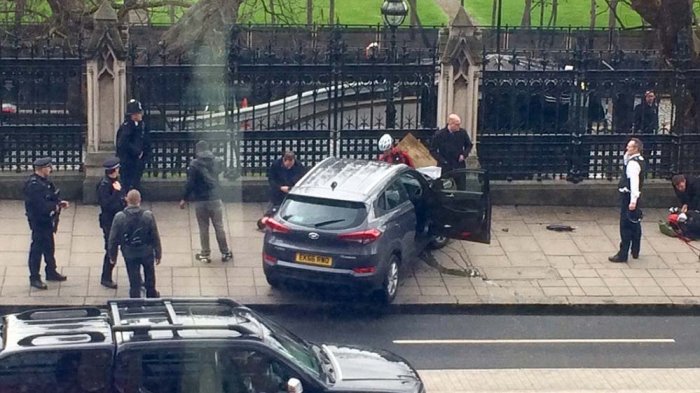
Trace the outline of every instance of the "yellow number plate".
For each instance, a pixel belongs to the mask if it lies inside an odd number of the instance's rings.
[[[327,257],[315,255],[306,254],[302,253],[297,253],[295,258],[296,262],[315,265],[330,267],[332,264],[332,257]]]

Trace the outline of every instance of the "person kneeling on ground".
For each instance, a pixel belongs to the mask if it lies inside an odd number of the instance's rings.
[[[684,213],[690,210],[700,210],[700,179],[686,175],[680,174],[672,176],[672,183],[675,192],[681,204],[680,212]]]

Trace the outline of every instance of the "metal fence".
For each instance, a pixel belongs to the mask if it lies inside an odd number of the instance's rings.
[[[695,162],[699,159],[697,118],[693,118],[690,96],[698,91],[700,84],[700,70],[677,67],[664,69],[646,52],[589,51],[573,50],[564,52],[536,53],[531,51],[484,55],[480,93],[478,140],[478,151],[482,166],[490,170],[494,178],[511,180],[528,179],[565,179],[576,182],[586,179],[612,179],[619,176],[620,162],[625,143],[630,136],[637,136],[644,142],[649,176],[653,178],[668,178],[677,172],[699,173]],[[652,106],[645,105],[646,91],[653,91],[656,97]]]
[[[400,34],[370,32],[375,40],[365,47],[352,47],[345,35],[358,33],[337,27],[324,30],[289,29],[263,35],[269,39],[283,40],[286,44],[281,49],[278,42],[259,42],[252,40],[245,28],[234,29],[223,52],[210,48],[186,56],[170,57],[165,49],[155,54],[146,47],[132,46],[128,76],[132,95],[142,101],[146,109],[145,120],[153,132],[155,156],[147,172],[154,176],[181,174],[192,155],[193,140],[212,138],[232,175],[260,175],[286,149],[295,150],[305,165],[312,165],[329,155],[373,157],[378,153],[375,146],[376,138],[384,132],[421,134],[437,126],[435,73],[437,65],[435,49],[405,44],[399,40]]]
[[[13,41],[3,35],[0,46],[0,171],[14,171],[19,172],[30,169],[34,158],[51,155],[54,159],[58,170],[82,170],[84,140],[86,129],[85,107],[83,81],[84,66],[80,45],[72,46],[46,39],[29,42],[20,39],[18,34]]]

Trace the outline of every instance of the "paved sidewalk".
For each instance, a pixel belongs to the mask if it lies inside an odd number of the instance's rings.
[[[613,208],[529,207],[495,206],[493,214],[492,245],[485,245],[456,241],[416,262],[404,281],[396,300],[399,304],[698,304],[700,300],[700,262],[695,250],[679,240],[664,236],[658,230],[656,222],[666,214],[660,209],[646,211],[641,257],[626,264],[610,264],[606,258],[614,253],[618,239],[617,212]],[[203,264],[192,258],[199,246],[198,230],[193,209],[179,210],[176,203],[159,202],[152,205],[163,239],[164,261],[157,269],[157,286],[163,296],[227,296],[249,304],[297,304],[322,303],[325,296],[310,296],[303,291],[273,290],[266,283],[261,267],[262,233],[255,230],[255,222],[263,212],[264,203],[226,203],[226,229],[235,255],[232,263],[221,263],[216,250],[212,264]],[[128,296],[128,281],[121,257],[115,271],[119,290],[109,290],[99,285],[103,248],[102,235],[97,223],[98,207],[77,204],[64,211],[56,240],[58,264],[69,279],[63,283],[48,282],[49,290],[39,291],[28,288],[27,256],[30,238],[22,201],[0,201],[0,305],[64,304],[101,304],[108,298]],[[550,223],[569,224],[576,227],[575,232],[552,232],[544,228]]]
[[[675,392],[700,392],[700,369],[507,369],[503,370],[429,370],[419,371],[429,393],[455,393],[478,392],[519,393],[532,392],[564,393],[603,392],[615,393],[626,392],[668,393]]]

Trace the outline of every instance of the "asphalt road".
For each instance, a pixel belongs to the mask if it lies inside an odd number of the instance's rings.
[[[363,345],[387,349],[404,357],[417,369],[492,369],[515,368],[700,368],[700,317],[672,316],[551,316],[521,315],[416,315],[395,314],[379,317],[311,315],[295,315],[291,313],[266,313],[274,320],[306,339],[317,342]]]

